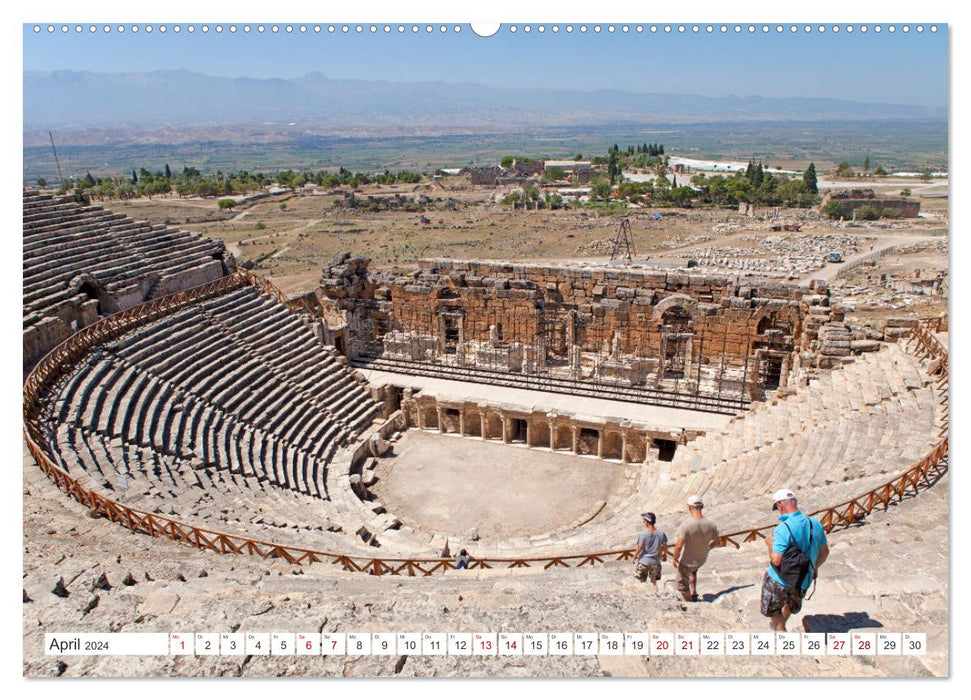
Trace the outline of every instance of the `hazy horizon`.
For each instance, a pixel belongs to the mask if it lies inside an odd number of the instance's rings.
[[[483,82],[414,79],[410,80],[385,80],[356,76],[339,76],[316,70],[293,76],[275,76],[261,77],[254,75],[224,75],[191,68],[162,68],[150,71],[101,71],[79,70],[71,66],[52,69],[24,69],[24,77],[31,75],[49,75],[59,73],[88,74],[121,76],[183,73],[228,80],[279,81],[294,81],[319,76],[333,81],[385,83],[399,85],[432,84],[460,87],[464,86],[519,90],[547,89],[549,86],[505,86]],[[735,92],[720,94],[708,94],[695,91],[675,90],[663,92],[632,87],[622,88],[609,88],[591,87],[587,89],[566,87],[556,89],[563,92],[585,93],[598,92],[617,92],[635,95],[667,95],[683,97],[699,97],[711,99],[731,98],[746,99],[787,99],[835,100],[870,105],[894,105],[935,108],[943,108],[947,105],[916,104],[893,99],[873,100],[840,98],[826,95],[813,95],[793,94],[782,97],[758,92]]]
[[[387,81],[393,83],[439,82],[451,85],[480,85],[495,89],[618,90],[635,94],[667,94],[711,97],[818,98],[945,109],[948,103],[947,26],[935,32],[870,31],[810,32],[754,32],[705,32],[635,33],[525,31],[511,32],[508,25],[492,38],[477,37],[465,24],[460,32],[423,31],[385,34],[380,23],[376,33],[348,31],[322,32],[261,33],[229,32],[227,23],[222,33],[204,32],[194,31],[146,32],[144,23],[138,33],[119,32],[59,31],[34,33],[32,24],[24,25],[24,71],[70,71],[118,74],[186,70],[214,77],[293,80],[318,72],[333,80]]]

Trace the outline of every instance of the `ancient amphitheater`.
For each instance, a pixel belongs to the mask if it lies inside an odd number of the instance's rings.
[[[315,292],[287,300],[269,283],[236,266],[220,242],[131,220],[76,198],[24,191],[24,671],[26,675],[567,675],[946,675],[948,642],[947,513],[948,395],[947,320],[890,320],[883,330],[853,328],[823,281],[804,287],[747,278],[616,268],[428,260],[409,270],[371,270],[367,260],[344,255],[324,270]],[[774,525],[766,494],[788,485],[830,531],[832,551],[815,595],[789,628],[813,631],[925,631],[929,653],[918,657],[514,657],[483,658],[388,657],[76,657],[66,662],[42,653],[44,631],[501,631],[763,631],[757,596],[766,554],[762,539]],[[629,561],[642,510],[654,510],[667,533],[677,532],[688,494],[702,495],[728,546],[714,551],[702,574],[703,604],[683,604],[672,589],[669,563],[657,596],[633,580]],[[457,572],[445,550],[473,552],[472,569]]]

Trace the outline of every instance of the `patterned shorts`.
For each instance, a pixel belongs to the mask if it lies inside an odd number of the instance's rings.
[[[648,563],[637,562],[635,566],[635,577],[644,583],[649,577],[652,582],[659,582],[661,575],[661,563]]]
[[[766,573],[763,581],[761,593],[761,614],[767,617],[781,616],[783,607],[788,604],[791,613],[795,614],[800,612],[805,591],[800,589],[799,590],[782,585]]]

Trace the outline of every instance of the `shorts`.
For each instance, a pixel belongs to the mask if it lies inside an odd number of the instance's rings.
[[[641,562],[640,561],[635,564],[635,577],[642,582],[645,582],[648,578],[655,583],[659,581],[661,576],[661,563]]]
[[[761,615],[768,617],[775,617],[782,614],[782,610],[787,604],[791,613],[795,614],[800,612],[804,595],[806,591],[801,589],[790,588],[779,583],[766,572],[762,585],[761,596]]]
[[[700,568],[700,565],[684,565],[682,564],[676,567],[677,574],[676,585],[678,591],[687,592],[691,592],[691,583],[696,582],[697,576],[697,572]]]

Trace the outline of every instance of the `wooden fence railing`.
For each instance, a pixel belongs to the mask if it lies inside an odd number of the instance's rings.
[[[284,545],[197,527],[161,515],[139,511],[86,488],[58,465],[42,446],[45,442],[40,417],[42,398],[64,372],[94,347],[145,323],[155,320],[186,306],[249,284],[264,290],[275,287],[243,269],[212,283],[163,297],[108,317],[79,331],[42,358],[24,383],[24,430],[27,447],[39,466],[58,488],[89,509],[91,516],[103,517],[133,531],[220,553],[249,555],[281,560],[300,566],[324,561],[350,571],[379,575],[429,575],[455,568],[452,560],[439,558],[386,558],[335,553]],[[924,322],[914,325],[907,347],[917,356],[938,363],[934,372],[943,410],[940,440],[932,450],[911,467],[889,481],[853,499],[810,513],[818,518],[827,532],[857,523],[875,510],[886,507],[931,486],[948,469],[947,402],[947,352]],[[540,557],[485,558],[471,560],[469,568],[569,568],[633,558],[633,548]],[[769,536],[776,522],[723,535],[723,543],[735,546]],[[278,290],[273,297],[282,298]]]

